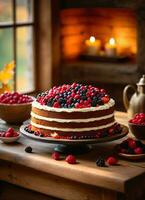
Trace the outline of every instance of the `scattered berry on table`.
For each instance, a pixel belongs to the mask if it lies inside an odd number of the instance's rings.
[[[96,161],[96,165],[100,167],[105,167],[106,166],[105,163],[105,159],[102,157],[98,157]]]
[[[76,160],[75,156],[71,155],[68,155],[65,160],[67,161],[65,162],[68,162],[70,164],[76,164]]]
[[[25,148],[25,152],[30,153],[32,153],[32,147],[28,146]]]
[[[60,154],[57,152],[53,152],[51,157],[55,160],[60,160]]]
[[[106,162],[110,165],[115,165],[119,162],[118,161],[114,156],[111,156],[107,158]]]

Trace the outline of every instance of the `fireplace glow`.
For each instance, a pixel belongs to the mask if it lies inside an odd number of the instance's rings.
[[[72,59],[77,59],[80,55],[85,52],[83,51],[90,52],[86,50],[96,45],[94,44],[99,40],[98,44],[99,48],[97,54],[101,55],[107,52],[105,46],[107,42],[110,47],[116,48],[117,55],[120,56],[124,55],[130,57],[136,58],[137,48],[137,32],[136,15],[134,11],[130,9],[110,8],[91,8],[86,9],[82,8],[73,8],[71,9],[65,9],[61,11],[61,51],[63,60]]]

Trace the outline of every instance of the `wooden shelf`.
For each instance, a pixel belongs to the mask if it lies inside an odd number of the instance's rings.
[[[62,63],[61,66],[62,72],[61,70],[62,79],[63,79],[70,82],[75,80],[76,81],[80,82],[85,81],[90,82],[111,83],[131,84],[132,83],[133,84],[137,82],[140,76],[138,72],[137,64],[129,62],[127,63],[110,63],[85,61],[74,61],[70,62]]]

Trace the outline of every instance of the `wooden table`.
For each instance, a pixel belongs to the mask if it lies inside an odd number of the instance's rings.
[[[123,199],[132,200],[145,200],[145,160],[140,162],[132,162],[119,158],[119,163],[117,166],[103,167],[97,167],[95,163],[97,155],[111,155],[115,145],[122,140],[118,140],[113,142],[95,145],[93,145],[93,149],[91,152],[81,155],[76,156],[79,164],[74,165],[70,165],[63,160],[56,161],[51,158],[51,152],[55,146],[51,144],[44,144],[27,139],[23,137],[16,144],[6,144],[0,143],[0,180],[31,190],[44,194],[46,200],[46,195],[63,199],[74,200],[125,200]],[[127,124],[127,115],[124,113],[116,112],[115,116],[117,121],[123,124]],[[34,153],[30,154],[25,152],[24,150],[27,145],[32,145]],[[1,128],[6,125],[1,124]]]

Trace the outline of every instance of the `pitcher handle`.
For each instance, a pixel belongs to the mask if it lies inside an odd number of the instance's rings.
[[[131,85],[128,85],[124,88],[123,93],[123,102],[126,109],[127,111],[129,107],[129,102],[127,94],[128,93],[128,89],[132,88],[135,92],[136,90],[136,88],[135,87]]]

